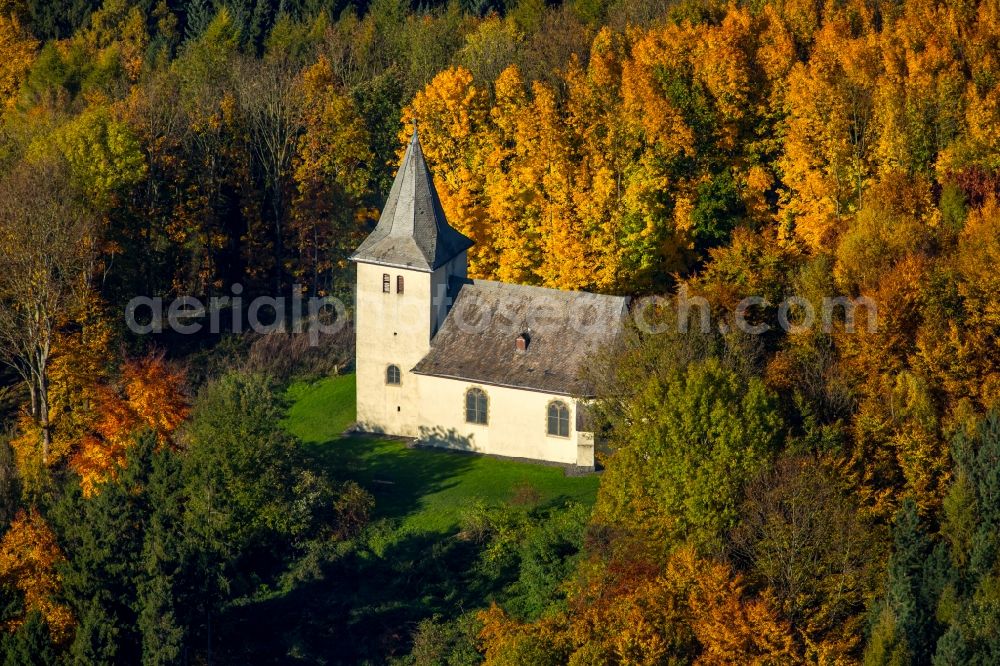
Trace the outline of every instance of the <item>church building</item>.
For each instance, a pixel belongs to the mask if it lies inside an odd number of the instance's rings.
[[[416,438],[421,444],[594,468],[594,435],[587,422],[585,405],[595,392],[584,372],[590,356],[615,341],[627,310],[627,298],[467,278],[467,251],[474,243],[448,224],[414,131],[376,227],[350,258],[357,264],[356,319],[357,428],[361,431]]]

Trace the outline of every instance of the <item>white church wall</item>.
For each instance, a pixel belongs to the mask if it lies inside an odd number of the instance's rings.
[[[576,402],[571,398],[531,391],[476,384],[457,380],[421,375],[416,377],[419,386],[422,423],[417,436],[424,443],[431,445],[490,454],[588,466],[593,466],[593,446],[589,447],[589,461],[585,451],[582,460],[578,455],[578,434],[575,429],[576,417]],[[570,411],[570,427],[569,438],[547,435],[547,407],[552,400],[564,401]],[[473,387],[482,389],[488,397],[488,425],[466,423],[466,391]]]
[[[409,372],[429,350],[432,316],[431,290],[432,273],[381,266],[358,262],[357,267],[356,308],[355,318],[356,329],[357,417],[359,426],[362,430],[406,436],[417,436],[420,421],[419,400],[415,379]],[[386,384],[386,371],[389,364],[397,365],[402,373],[399,386]],[[383,274],[389,274],[390,293],[383,293]],[[397,294],[397,278],[400,274],[404,280],[403,294]]]

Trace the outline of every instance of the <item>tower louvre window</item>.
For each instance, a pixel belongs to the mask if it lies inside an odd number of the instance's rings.
[[[402,275],[398,275],[396,281],[396,291],[398,295],[404,293],[404,278]]]
[[[389,273],[384,273],[382,280],[382,289],[383,293],[391,293],[391,281]]]

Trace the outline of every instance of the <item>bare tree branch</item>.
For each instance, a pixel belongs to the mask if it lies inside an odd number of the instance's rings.
[[[49,428],[48,372],[54,337],[59,327],[83,301],[88,291],[95,252],[94,220],[90,212],[74,198],[65,166],[53,158],[35,162],[21,162],[0,181],[0,359],[16,370],[28,386],[31,397],[31,413],[43,432],[43,459],[47,459],[51,435]]]

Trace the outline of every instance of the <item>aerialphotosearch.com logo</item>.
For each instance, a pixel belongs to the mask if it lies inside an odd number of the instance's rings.
[[[126,306],[126,322],[129,330],[140,335],[169,331],[184,335],[198,334],[207,328],[213,335],[225,331],[238,334],[247,331],[265,334],[278,332],[307,333],[310,345],[317,345],[321,336],[339,333],[349,321],[347,306],[335,297],[303,297],[299,284],[295,285],[291,297],[258,296],[244,303],[242,286],[236,283],[231,289],[232,296],[213,296],[206,301],[190,296],[177,297],[166,303],[162,297],[136,296]],[[877,331],[877,308],[875,302],[865,297],[823,297],[818,305],[801,296],[791,295],[774,305],[761,295],[743,298],[731,313],[712,324],[712,307],[704,297],[689,295],[686,285],[682,285],[675,296],[645,296],[634,300],[629,310],[635,326],[645,334],[666,333],[672,329],[685,334],[695,322],[699,333],[706,334],[739,331],[752,335],[762,335],[775,327],[763,319],[773,313],[778,327],[792,335],[811,331],[819,324],[823,332],[830,333],[838,321],[846,333],[855,333],[858,310],[863,308],[867,331]],[[465,334],[495,331],[565,334],[567,330],[584,335],[607,328],[607,317],[617,317],[594,300],[577,301],[549,296],[534,298],[526,309],[502,301],[488,305],[475,299],[455,300],[443,290],[431,300],[436,313],[446,312],[454,325]],[[411,308],[426,307],[426,302],[413,301],[404,305]],[[661,317],[656,313],[674,309],[675,317]]]
[[[689,295],[688,287],[682,284],[674,296],[653,295],[636,298],[631,302],[628,313],[637,329],[645,334],[685,333],[692,331],[704,334],[739,332],[751,335],[762,335],[777,327],[792,335],[814,331],[817,326],[828,335],[837,326],[846,333],[854,333],[860,315],[868,332],[876,332],[878,309],[875,302],[867,297],[829,296],[821,298],[818,303],[798,295],[789,295],[774,305],[761,295],[743,298],[734,309],[713,321],[714,312],[707,298]],[[449,321],[464,334],[503,333],[514,335],[525,332],[539,334],[548,332],[557,335],[573,332],[584,337],[607,329],[609,317],[615,318],[604,299],[569,299],[553,294],[535,296],[528,307],[503,299],[487,303],[475,298],[455,301],[440,291],[433,299],[434,308],[447,310]],[[775,317],[769,324],[766,317]]]
[[[311,345],[318,345],[320,336],[337,334],[348,322],[347,309],[342,301],[332,296],[303,298],[301,285],[293,285],[291,297],[258,296],[244,303],[243,286],[237,283],[230,288],[232,296],[213,296],[205,300],[190,296],[177,297],[166,303],[162,297],[137,296],[126,304],[126,323],[130,331],[139,335],[158,334],[166,330],[184,335],[193,335],[204,331],[207,323],[208,333],[217,334],[226,331],[239,334],[248,331],[264,334],[288,331],[308,334]]]
[[[763,296],[752,296],[741,299],[729,317],[716,323],[714,329],[723,334],[736,330],[751,335],[762,335],[773,329],[773,325],[762,320],[760,314],[777,304],[776,323],[784,331],[793,335],[814,331],[818,322],[823,333],[831,334],[836,320],[842,322],[844,332],[855,333],[858,309],[862,308],[865,314],[865,327],[868,332],[876,332],[878,325],[878,305],[869,297],[825,296],[820,300],[818,319],[816,306],[811,300],[799,295],[790,295],[775,305]],[[676,308],[676,331],[683,332],[690,330],[693,310],[697,310],[698,331],[703,334],[713,333],[712,310],[707,299],[699,296],[690,296],[686,285],[681,285],[675,297],[653,296],[641,297],[631,308],[638,329],[647,334],[665,333],[673,327],[671,323],[648,315],[652,312],[669,308]]]

